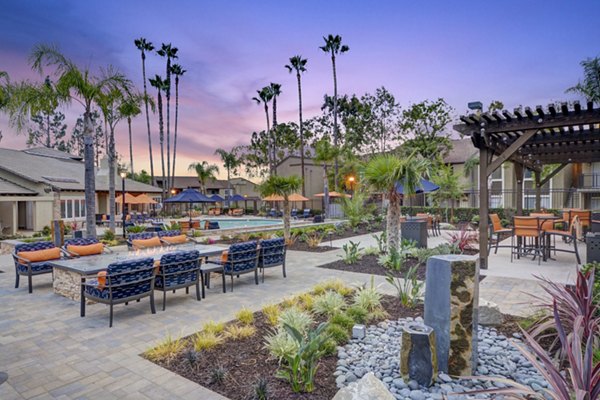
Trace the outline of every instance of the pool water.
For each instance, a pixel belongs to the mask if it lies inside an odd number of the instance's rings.
[[[282,220],[276,219],[237,219],[229,218],[225,219],[213,218],[208,219],[204,219],[200,222],[203,226],[204,221],[218,222],[220,229],[246,228],[266,226],[274,226],[282,224]]]

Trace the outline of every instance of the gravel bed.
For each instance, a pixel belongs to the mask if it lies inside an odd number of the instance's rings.
[[[494,395],[480,394],[466,394],[466,392],[493,387],[501,388],[506,387],[503,383],[471,379],[454,379],[446,374],[440,373],[434,385],[428,388],[420,386],[416,381],[405,382],[401,377],[399,371],[399,358],[402,327],[405,323],[422,322],[422,318],[418,317],[414,319],[409,317],[393,321],[387,321],[368,327],[366,336],[363,340],[352,339],[346,346],[338,348],[338,364],[334,374],[339,388],[359,379],[368,372],[373,372],[387,387],[396,399],[407,400],[443,399],[450,394],[452,399],[498,398]],[[480,326],[478,334],[479,359],[476,376],[501,376],[529,386],[538,392],[549,385],[532,365],[505,336],[497,332],[496,329]],[[520,341],[520,334],[513,334],[512,340]]]

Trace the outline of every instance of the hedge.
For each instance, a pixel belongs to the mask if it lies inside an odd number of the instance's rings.
[[[402,213],[414,216],[418,213],[428,213],[436,215],[445,215],[446,208],[442,207],[420,207],[402,206]],[[480,208],[453,208],[453,216],[458,219],[459,222],[471,222],[474,216],[478,216]],[[489,214],[497,214],[501,220],[512,220],[512,217],[516,214],[516,210],[512,208],[489,208]],[[561,210],[557,209],[546,209],[546,212],[549,212],[559,216],[561,215]],[[528,215],[536,210],[533,209],[523,209],[523,215]],[[450,216],[450,209],[448,209],[449,213]]]

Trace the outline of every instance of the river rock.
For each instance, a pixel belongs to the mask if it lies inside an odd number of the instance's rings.
[[[379,400],[395,400],[395,398],[381,381],[375,377],[373,373],[369,372],[360,379],[339,390],[333,398],[333,400],[362,400],[366,399]]]
[[[504,317],[499,308],[497,304],[480,298],[479,311],[479,324],[485,326],[498,326],[504,323]]]

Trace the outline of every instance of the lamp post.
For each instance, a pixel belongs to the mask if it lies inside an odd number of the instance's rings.
[[[122,220],[123,238],[126,239],[126,229],[125,224],[126,220],[125,199],[125,179],[127,175],[126,172],[121,172],[120,175],[122,179]]]
[[[354,176],[350,176],[348,177],[348,181],[350,188],[351,194],[354,195],[354,190],[355,178]]]

